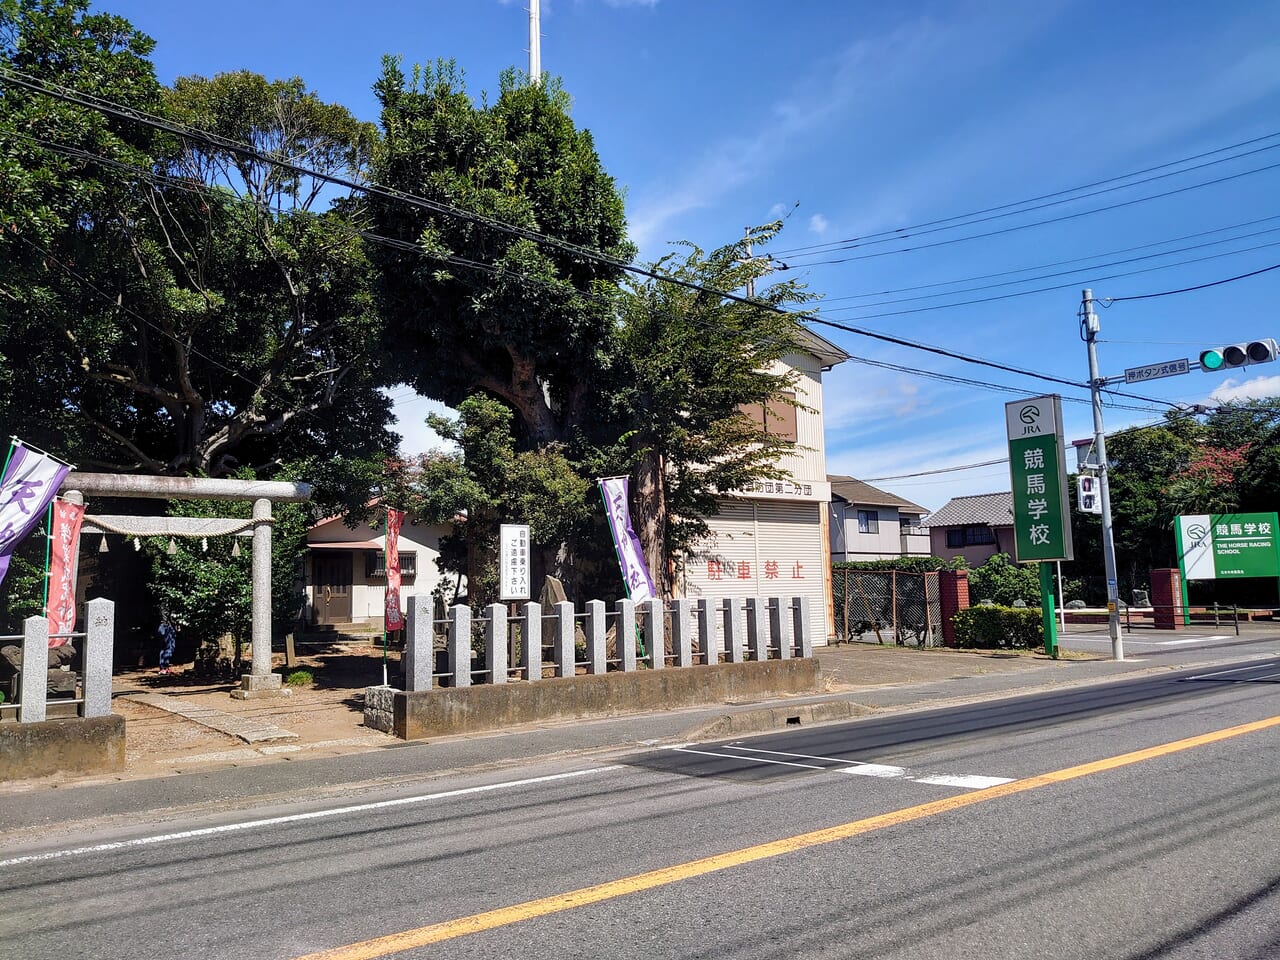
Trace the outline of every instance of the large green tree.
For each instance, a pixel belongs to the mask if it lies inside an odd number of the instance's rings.
[[[634,524],[657,590],[670,596],[679,564],[708,532],[707,517],[716,514],[725,495],[761,479],[785,475],[781,460],[796,444],[777,428],[795,415],[795,371],[785,359],[803,351],[800,315],[792,310],[811,298],[801,285],[791,280],[769,285],[749,303],[723,297],[710,291],[737,291],[762,278],[770,271],[768,259],[749,255],[777,235],[780,223],[750,230],[746,237],[708,253],[690,244],[652,267],[664,279],[632,283],[622,302],[622,320],[616,336],[610,397],[626,464],[634,478]]]
[[[319,100],[298,80],[270,82],[249,72],[182,80],[169,92],[156,84],[148,56],[152,43],[120,18],[88,13],[84,0],[9,0],[4,5],[0,66],[16,69],[0,91],[0,188],[14,196],[0,238],[0,352],[19,368],[21,402],[0,408],[6,427],[89,468],[222,476],[245,467],[269,475],[282,461],[324,452],[371,456],[388,444],[389,404],[377,388],[387,380],[372,350],[380,330],[354,201],[321,193],[313,181],[201,136],[157,136],[144,124],[74,104],[14,82],[54,83],[190,125],[274,158],[300,158],[324,171],[360,175],[373,144],[375,128],[355,121],[345,109]]]
[[[373,166],[378,183],[425,199],[426,205],[391,199],[371,201],[374,230],[402,247],[375,244],[372,249],[379,268],[381,299],[400,376],[423,394],[455,407],[478,390],[501,400],[514,412],[517,441],[525,449],[568,440],[597,410],[604,352],[614,321],[611,293],[621,275],[618,265],[520,235],[533,232],[625,262],[635,253],[626,239],[623,202],[613,181],[603,170],[589,132],[576,128],[569,114],[569,97],[554,80],[529,85],[513,70],[503,75],[495,102],[476,104],[466,91],[461,72],[449,61],[417,68],[407,77],[396,60],[387,59],[375,88],[382,107],[383,140]]]

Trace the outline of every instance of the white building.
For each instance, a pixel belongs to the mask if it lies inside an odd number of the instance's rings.
[[[831,522],[831,552],[833,561],[839,562],[890,559],[906,556],[929,556],[931,547],[929,531],[921,526],[921,519],[928,511],[912,502],[848,476],[833,475],[828,478],[832,483]]]
[[[364,522],[352,529],[339,517],[326,518],[309,529],[307,537],[309,552],[306,564],[306,623],[314,625],[354,625],[381,626],[384,620],[385,590],[385,570],[383,566],[385,543],[385,510],[376,529]],[[402,526],[398,542],[402,573],[401,608],[406,609],[406,597],[415,594],[430,595],[442,578],[435,561],[439,554],[440,538],[449,532],[447,525],[416,524],[410,515]]]
[[[736,493],[723,503],[720,514],[707,519],[713,534],[685,564],[683,590],[687,597],[784,597],[802,595],[809,598],[816,636],[834,636],[828,518],[831,490],[826,471],[822,387],[822,374],[850,357],[840,347],[809,331],[803,331],[804,352],[784,357],[783,365],[796,371],[795,398],[803,407],[781,404],[772,411],[781,418],[767,420],[769,432],[778,432],[795,443],[794,451],[780,458],[778,479],[759,482],[753,490]]]

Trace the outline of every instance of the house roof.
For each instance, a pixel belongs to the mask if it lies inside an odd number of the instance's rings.
[[[852,477],[840,475],[828,475],[828,479],[832,486],[833,495],[838,496],[852,504],[864,504],[868,505],[897,507],[900,511],[922,515],[926,513],[926,509],[906,499],[887,492]]]
[[[842,348],[809,329],[802,326],[800,330],[800,341],[820,362],[824,370],[828,370],[840,363],[851,359],[850,355]]]
[[[958,497],[949,500],[945,505],[925,519],[924,526],[931,527],[983,524],[993,526],[1008,526],[1013,524],[1013,499],[1011,491]]]

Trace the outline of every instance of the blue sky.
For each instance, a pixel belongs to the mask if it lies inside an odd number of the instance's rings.
[[[1086,353],[1075,324],[1081,286],[1117,298],[1184,288],[1280,264],[1280,166],[1280,136],[1196,161],[1223,161],[1193,172],[1170,166],[1144,176],[1173,175],[1017,216],[839,251],[797,250],[1000,206],[1139,171],[1280,132],[1280,5],[1262,0],[1229,2],[862,2],[858,0],[542,0],[542,66],[564,80],[578,125],[591,130],[604,165],[624,189],[632,235],[649,261],[683,238],[711,248],[739,236],[746,225],[788,217],[774,254],[826,298],[823,317],[1077,381],[1087,379]],[[383,53],[400,54],[407,63],[452,57],[464,68],[472,94],[495,89],[502,68],[527,65],[527,17],[524,0],[388,0],[360,5],[329,0],[221,0],[215,5],[116,0],[98,6],[127,17],[155,38],[159,78],[250,68],[274,78],[299,75],[320,95],[376,121],[373,85]],[[826,379],[828,470],[873,479],[996,459],[1004,454],[1003,403],[1014,395],[849,362]],[[1279,271],[1193,293],[1116,304],[1101,312],[1101,372],[1196,355],[1202,347],[1280,333]],[[1132,389],[1161,402],[1149,410],[1107,409],[1107,429],[1157,420],[1161,404],[1280,394],[1280,364],[1229,374],[1192,373]],[[820,326],[817,330],[856,356],[1041,393],[1058,387]],[[1008,489],[1007,468],[998,466],[876,484],[933,509],[954,495]],[[427,442],[417,424],[430,406],[396,390],[408,447]],[[1068,440],[1092,433],[1089,407],[1069,401],[1064,410]],[[1057,222],[925,248],[929,244],[1052,218]],[[1127,202],[1178,189],[1162,199]]]

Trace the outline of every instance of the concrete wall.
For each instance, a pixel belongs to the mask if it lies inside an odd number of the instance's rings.
[[[46,776],[58,773],[78,773],[109,772],[123,769],[125,762],[125,720],[115,714],[101,717],[52,720],[30,723],[0,723],[0,780],[15,780]]]
[[[369,688],[367,698],[374,710],[366,710],[366,725],[379,726],[380,714],[386,729],[402,739],[412,740],[435,736],[467,734],[534,722],[608,716],[819,691],[818,661],[809,658],[737,663],[565,677],[530,683],[490,684],[406,692],[387,688]]]

